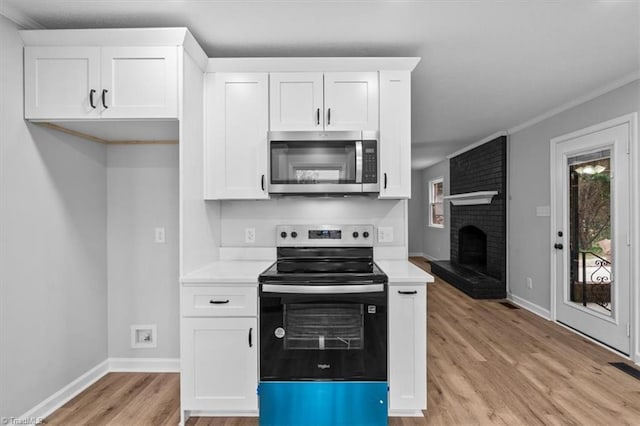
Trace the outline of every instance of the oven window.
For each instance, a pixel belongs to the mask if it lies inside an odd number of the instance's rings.
[[[359,350],[363,348],[364,342],[364,316],[362,304],[351,304],[328,303],[324,304],[284,304],[284,328],[286,332],[284,339],[284,349],[295,350],[301,349],[330,350]]]
[[[355,143],[351,141],[326,143],[325,142],[306,141],[302,142],[294,141],[292,142],[271,142],[270,148],[271,160],[271,183],[276,184],[311,184],[334,183],[356,183],[356,164]]]

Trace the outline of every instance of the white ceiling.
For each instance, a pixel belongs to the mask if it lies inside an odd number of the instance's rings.
[[[569,1],[427,0],[297,0],[237,0],[233,1],[211,0],[4,0],[4,9],[32,20],[46,28],[70,28],[187,26],[210,57],[283,56],[420,56],[422,60],[413,74],[413,166],[420,168],[439,160],[445,155],[500,130],[505,130],[640,70],[640,3],[636,0]]]

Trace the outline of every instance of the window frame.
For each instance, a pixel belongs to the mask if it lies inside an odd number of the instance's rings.
[[[444,212],[445,202],[444,198],[443,198],[441,202],[435,202],[435,186],[441,183],[442,187],[442,196],[444,197],[444,180],[442,176],[428,181],[428,185],[429,189],[428,194],[429,198],[428,201],[428,226],[433,228],[442,229],[445,227],[445,216]],[[433,208],[437,204],[442,204],[442,224],[434,223]]]

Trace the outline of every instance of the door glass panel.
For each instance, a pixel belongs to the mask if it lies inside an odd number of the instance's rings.
[[[271,154],[271,184],[311,184],[334,183],[356,183],[356,158],[355,145],[354,141],[334,142],[292,141],[294,142],[271,142],[270,148]]]
[[[568,159],[569,175],[569,236],[570,276],[568,293],[570,301],[610,317],[612,313],[613,265],[612,239],[611,158],[611,150],[603,150],[597,152],[575,156]]]
[[[286,332],[284,339],[284,349],[346,350],[363,349],[364,320],[362,304],[339,304],[335,303],[313,304],[288,304],[284,306],[284,328]]]

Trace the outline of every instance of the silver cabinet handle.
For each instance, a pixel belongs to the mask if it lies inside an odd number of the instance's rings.
[[[328,108],[327,113],[327,125],[330,125],[331,123],[331,110],[332,109]]]
[[[230,300],[226,299],[228,300],[210,300],[209,303],[212,304],[226,304],[230,302]]]
[[[403,291],[399,290],[398,293],[404,295],[413,295],[417,294],[417,290],[409,291]]]

